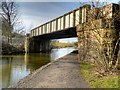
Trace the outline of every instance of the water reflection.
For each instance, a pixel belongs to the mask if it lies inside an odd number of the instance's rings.
[[[0,62],[0,66],[3,66],[1,67],[0,68],[0,74],[3,74],[1,75],[3,76],[0,75],[0,77],[3,79],[0,79],[0,80],[2,87],[0,87],[0,89],[3,88],[5,88],[9,86],[9,85],[13,85],[15,84],[21,79],[29,74],[35,70],[48,63],[52,60],[55,60],[73,51],[75,49],[71,48],[64,48],[62,49],[53,49],[50,54],[41,53],[37,54],[29,54],[21,55],[9,56],[11,55],[6,56],[2,56],[0,60],[1,64]]]
[[[22,56],[14,56],[12,57],[2,57],[2,87],[5,87],[3,88],[10,86],[8,85],[12,85],[16,83],[16,81],[20,81],[18,80],[24,77],[30,73],[29,69],[28,71],[26,67],[25,68],[24,57]]]
[[[73,48],[63,48],[59,49],[54,49],[51,51],[51,55],[49,56],[51,56],[51,60],[57,60],[59,58],[64,56],[68,54],[74,50],[76,49]]]

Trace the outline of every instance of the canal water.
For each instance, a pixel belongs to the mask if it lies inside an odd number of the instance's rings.
[[[50,52],[52,53],[41,53],[33,54],[17,55],[9,55],[1,56],[0,61],[0,89],[3,88],[7,88],[8,86],[16,84],[19,80],[23,78],[32,72],[44,65],[54,60],[58,60],[57,59],[66,55],[75,50],[74,48],[62,48],[60,49],[54,49]]]

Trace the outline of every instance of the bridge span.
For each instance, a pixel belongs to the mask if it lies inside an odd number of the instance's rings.
[[[29,37],[26,37],[25,48],[27,52],[32,52],[49,51],[51,49],[50,40],[55,39],[67,38],[76,37],[81,37],[77,34],[80,32],[86,29],[84,27],[85,23],[88,27],[87,23],[90,22],[92,22],[98,20],[99,23],[96,24],[101,28],[103,28],[104,22],[101,22],[104,20],[100,20],[104,18],[109,18],[109,19],[113,18],[114,13],[115,11],[115,7],[119,7],[118,6],[117,4],[110,4],[99,8],[91,8],[91,5],[84,5],[63,15],[52,20],[33,29],[32,29]],[[90,24],[90,28],[89,28],[90,30],[92,25],[93,26],[93,24]],[[78,25],[80,27],[78,31],[77,29]],[[93,27],[91,28],[94,29]],[[80,29],[81,28],[83,29]]]
[[[28,37],[26,40],[26,44],[24,45],[28,46],[26,48],[27,50],[25,51],[28,51],[28,48],[30,45],[29,52],[33,52],[48,51],[51,49],[50,40],[55,39],[68,38],[77,37],[76,26],[81,23],[83,23],[87,21],[87,12],[90,8],[90,5],[85,5],[83,6],[78,8],[67,13],[52,20],[35,28],[31,30],[30,37],[31,38],[29,42],[28,40]],[[28,42],[30,43],[28,45],[27,42]]]
[[[86,15],[88,10],[90,9],[90,5],[85,5],[83,6],[78,8],[65,14],[50,21],[31,30],[31,36],[33,37],[43,35],[49,34],[50,35],[51,33],[55,33],[56,35],[56,32],[61,33],[63,31],[63,34],[59,34],[62,35],[64,34],[64,31],[69,29],[70,31],[72,27],[73,30],[73,26],[75,31],[75,28],[78,24],[83,23],[87,21]],[[59,32],[60,30],[61,32]]]

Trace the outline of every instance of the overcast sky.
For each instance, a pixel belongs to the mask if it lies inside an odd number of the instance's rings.
[[[59,16],[64,14],[67,13],[67,12],[77,8],[77,6],[78,8],[80,4],[77,2],[19,2],[19,7],[20,15],[24,24],[27,28],[28,29],[30,29],[40,25]],[[28,31],[29,33],[29,30]]]
[[[36,27],[55,18],[68,12],[75,9],[80,6],[79,2],[19,2],[19,7],[20,15],[22,19],[23,24],[26,28],[26,32],[30,32],[31,29]],[[60,40],[61,41],[66,42],[70,42],[77,41],[77,39],[76,39],[72,38],[74,39]]]
[[[44,0],[47,2],[40,2],[41,1],[43,0],[39,0],[39,2],[38,1],[36,2],[22,2],[18,0],[20,2],[17,2],[19,6],[19,13],[21,20],[22,23],[26,30],[26,33],[30,32],[30,30],[40,25],[53,19],[68,12],[77,8],[80,7],[80,3],[78,2],[48,2],[46,1],[48,0]],[[112,0],[112,2],[116,3],[119,1],[117,0]],[[72,1],[76,1],[74,0],[69,0]],[[30,0],[28,1],[32,1],[34,0]],[[52,0],[50,1],[54,1],[56,0]],[[59,1],[61,0],[57,0]],[[69,41],[71,41],[70,39]]]

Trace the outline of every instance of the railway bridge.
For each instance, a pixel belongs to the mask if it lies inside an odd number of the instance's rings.
[[[25,51],[28,52],[34,52],[49,51],[51,48],[51,43],[50,43],[52,39],[58,39],[65,38],[78,37],[78,45],[79,43],[79,37],[81,37],[81,32],[86,31],[87,31],[89,27],[90,30],[95,30],[96,26],[100,29],[104,29],[105,27],[105,21],[107,21],[102,19],[110,19],[114,18],[114,13],[118,10],[119,6],[116,4],[111,4],[98,8],[91,7],[91,5],[84,5],[63,15],[56,18],[41,25],[32,29],[30,35],[26,37],[25,42]],[[79,44],[78,46],[80,46]],[[96,24],[93,24],[94,23]]]

